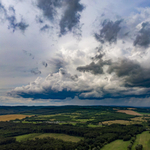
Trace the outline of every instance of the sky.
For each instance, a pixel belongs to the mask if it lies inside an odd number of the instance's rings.
[[[0,105],[21,105],[36,106],[41,105],[45,106],[76,105],[108,105],[131,106],[150,106],[150,2],[147,0],[107,0],[105,1],[95,0],[32,0],[28,1],[24,0],[0,0],[0,90]]]

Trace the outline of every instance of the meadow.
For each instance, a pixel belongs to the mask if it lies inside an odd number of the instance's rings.
[[[36,138],[44,138],[51,137],[56,139],[60,139],[64,141],[79,142],[82,138],[82,140],[85,139],[81,137],[71,136],[65,134],[51,133],[43,133],[45,134],[39,133],[31,133],[33,134],[28,134],[17,136],[15,137],[17,142],[18,141],[21,142],[19,141],[34,140]]]
[[[104,146],[101,150],[127,150],[127,148],[130,143],[129,141],[117,140],[115,141],[110,143]]]
[[[141,134],[137,135],[136,139],[132,147],[132,150],[135,150],[135,146],[138,144],[142,144],[143,146],[143,150],[150,150],[150,135],[149,131],[146,131]]]

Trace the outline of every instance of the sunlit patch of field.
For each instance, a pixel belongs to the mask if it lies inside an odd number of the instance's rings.
[[[137,135],[136,139],[132,147],[132,150],[135,150],[135,146],[138,144],[142,144],[143,146],[143,150],[150,150],[150,135],[149,131],[146,131],[141,134]]]
[[[104,146],[101,150],[127,150],[127,148],[130,143],[130,141],[129,141],[118,140],[114,141]]]
[[[31,117],[33,115],[28,115],[16,114],[13,114],[9,115],[1,115],[0,117],[0,121],[8,121],[18,119],[22,119],[27,117]]]
[[[115,120],[111,121],[105,121],[101,123],[104,124],[109,124],[107,125],[116,124],[124,124],[128,125],[131,124],[131,121],[121,120]]]
[[[131,118],[131,120],[141,122],[147,122],[147,119],[150,119],[150,117],[134,117],[136,118]]]
[[[132,110],[118,110],[117,112],[125,113],[131,115],[141,116],[143,115],[139,113]]]
[[[78,142],[79,141],[82,139],[85,139],[81,137],[71,136],[65,134],[51,133],[43,133],[45,134],[39,133],[31,133],[33,134],[28,134],[24,135],[16,136],[16,141],[22,141],[31,140],[37,138],[41,138],[52,137],[56,139],[60,139],[64,141]]]
[[[134,124],[135,122],[134,121],[126,121],[126,120],[113,120],[113,121],[104,121],[104,122],[102,122],[102,124],[112,125],[111,124],[124,124],[124,125],[130,125],[130,124]],[[136,123],[137,123],[137,122]]]

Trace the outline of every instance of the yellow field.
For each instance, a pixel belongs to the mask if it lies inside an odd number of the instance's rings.
[[[125,113],[131,115],[141,116],[143,115],[132,110],[118,110],[117,112]]]
[[[112,121],[105,121],[101,123],[105,124],[109,124],[107,125],[116,124],[114,123],[119,124],[125,124],[126,125],[133,124],[133,122],[132,121],[120,120],[114,120]]]
[[[33,115],[27,115],[17,114],[14,114],[10,115],[1,115],[0,117],[0,121],[8,121],[18,119],[22,119],[27,117],[31,117]]]

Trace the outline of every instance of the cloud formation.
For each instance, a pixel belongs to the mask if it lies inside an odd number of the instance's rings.
[[[80,17],[81,17],[79,13],[83,11],[84,7],[81,3],[80,5],[80,0],[75,0],[69,1],[71,0],[66,0],[65,3],[65,4],[67,7],[63,14],[59,24],[60,26],[60,35],[64,35],[68,32],[66,31],[70,31],[71,32],[73,28],[78,28],[79,22],[80,24]]]
[[[51,23],[58,19],[55,19],[61,14],[59,14],[60,12],[58,11],[62,10],[62,12],[61,19],[59,20],[60,34],[59,34],[60,36],[65,35],[68,31],[71,32],[72,32],[73,28],[79,29],[80,17],[80,12],[82,12],[84,8],[84,7],[81,3],[80,5],[80,0],[71,0],[73,1],[67,0],[38,0],[37,3],[37,7],[43,12],[43,16],[50,21],[51,21]],[[36,20],[41,23],[43,23],[43,19],[42,21],[39,17],[36,17]],[[49,28],[48,27],[48,26],[44,26],[42,31]]]
[[[113,21],[105,20],[102,24],[102,30],[101,28],[99,35],[98,33],[94,33],[96,34],[94,35],[97,41],[101,42],[102,43],[107,42],[112,43],[117,41],[117,35],[121,28],[119,27],[121,26],[119,26],[122,21],[123,20],[118,20],[114,22]]]
[[[139,63],[137,62],[126,59],[122,60],[119,60],[121,61],[111,64],[111,65],[108,70],[109,73],[115,72],[117,76],[121,78],[122,77],[123,77],[125,81],[124,82],[125,86],[130,87],[142,87],[149,88],[150,86],[150,68],[147,68],[141,67]]]
[[[91,73],[96,75],[97,74],[103,74],[104,73],[103,70],[103,66],[106,65],[110,65],[111,64],[111,60],[107,60],[103,61],[104,60],[100,59],[97,63],[93,62],[88,65],[80,67],[77,67],[77,70],[81,72],[91,72]],[[96,55],[95,58],[97,59],[102,57],[100,56],[102,55]]]
[[[44,17],[51,21],[53,21],[55,17],[57,14],[57,8],[61,7],[62,3],[62,0],[37,0],[37,7],[41,9],[43,13]]]
[[[4,16],[3,20],[5,21],[6,20],[9,22],[8,29],[13,29],[13,32],[15,32],[15,30],[19,30],[23,32],[26,30],[29,25],[23,20],[23,17],[20,22],[17,22],[16,15],[15,17],[16,13],[15,15],[15,10],[13,6],[9,6],[8,10],[6,10],[6,9],[2,4],[0,1],[0,10],[3,14]],[[9,15],[8,12],[11,13],[13,14],[11,15]]]
[[[150,23],[149,22],[145,22],[143,23],[142,23],[141,27],[142,25],[142,27],[139,32],[137,36],[136,37],[135,41],[134,42],[134,46],[139,45],[137,46],[148,47],[150,43]]]

